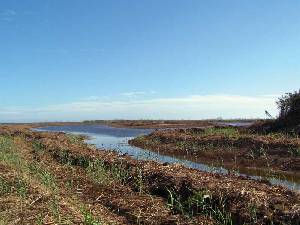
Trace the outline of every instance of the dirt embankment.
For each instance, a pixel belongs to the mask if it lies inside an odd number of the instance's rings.
[[[269,185],[271,184],[231,175],[226,176],[189,169],[179,165],[162,164],[151,161],[137,161],[128,156],[121,156],[114,152],[101,151],[82,143],[80,139],[60,133],[41,133],[33,132],[23,129],[6,127],[1,129],[0,136],[3,140],[10,140],[15,146],[15,153],[20,153],[22,160],[30,164],[31,177],[37,178],[29,181],[29,190],[39,190],[37,196],[23,202],[23,206],[15,214],[20,224],[31,224],[38,219],[43,222],[54,223],[58,220],[62,221],[67,214],[69,219],[73,224],[101,224],[90,222],[100,219],[102,224],[114,223],[119,224],[258,224],[298,224],[300,220],[300,195],[283,187]],[[1,157],[0,163],[7,168],[1,172],[1,178],[6,179],[11,170],[23,171],[25,179],[27,171],[26,165],[15,168],[14,160],[10,161],[4,161],[10,157]],[[7,205],[2,203],[0,214],[8,210]],[[16,199],[6,193],[5,197],[13,203]],[[27,221],[21,215],[29,215],[31,212],[32,220]],[[10,147],[5,150],[9,155],[12,148]],[[1,148],[2,148],[7,141],[2,141]],[[55,207],[49,207],[53,202]],[[56,195],[55,201],[51,198]],[[53,186],[56,188],[46,189]],[[87,209],[82,212],[81,208]],[[1,201],[4,196],[0,196]]]
[[[202,162],[234,168],[247,167],[268,169],[276,171],[298,173],[300,170],[300,139],[277,134],[267,135],[252,134],[243,129],[220,127],[222,128],[193,129],[158,130],[148,135],[136,138],[130,141],[132,145],[159,152],[166,155],[185,156],[194,161]]]

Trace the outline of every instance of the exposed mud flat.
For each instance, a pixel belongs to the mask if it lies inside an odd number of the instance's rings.
[[[84,222],[87,218],[87,214],[82,212],[78,206],[86,207],[89,218],[98,219],[104,224],[108,223],[125,224],[203,224],[271,224],[298,224],[300,217],[300,197],[298,193],[279,186],[272,186],[267,183],[233,175],[221,175],[190,169],[177,165],[162,164],[151,161],[137,161],[128,156],[121,156],[116,153],[98,150],[83,143],[81,139],[61,133],[42,133],[34,132],[18,127],[7,127],[1,129],[1,137],[11,138],[17,151],[26,162],[38,164],[54,176],[56,185],[57,204],[62,215],[68,215],[72,223],[79,224]],[[53,213],[47,212],[48,208],[46,192],[41,184],[41,189],[37,199],[41,196],[42,201],[38,200],[40,206],[30,205],[34,200],[24,203],[29,211],[36,210],[35,214],[40,216],[43,221],[53,222],[57,219]],[[2,170],[1,176],[5,178],[14,167],[4,161],[0,161],[7,170]],[[32,219],[28,221],[22,220],[23,217],[15,216],[26,224],[38,220],[32,213]],[[40,184],[38,179],[34,182],[29,182],[29,189],[35,189],[33,184]],[[1,210],[7,210],[6,205],[2,203]],[[75,198],[77,203],[73,204]],[[15,201],[11,196],[11,201]],[[41,210],[41,214],[36,213]]]

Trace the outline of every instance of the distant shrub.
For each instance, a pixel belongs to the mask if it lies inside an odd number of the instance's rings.
[[[279,122],[284,126],[290,126],[299,125],[300,123],[300,90],[293,93],[287,93],[278,99],[278,101],[276,102],[279,109],[279,113],[278,122]]]
[[[276,119],[272,119],[268,121],[262,121],[255,124],[250,128],[256,132],[270,133],[271,132],[280,132],[289,133],[293,134],[300,135],[300,90],[291,93],[287,93],[279,98],[276,102],[279,110],[279,114]],[[266,115],[271,118],[270,114],[266,110]]]

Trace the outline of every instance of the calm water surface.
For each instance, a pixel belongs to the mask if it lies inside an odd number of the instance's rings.
[[[121,128],[116,128],[103,125],[78,125],[76,126],[52,126],[34,129],[35,130],[40,131],[61,132],[84,135],[89,137],[86,143],[94,145],[99,148],[114,150],[122,154],[127,154],[138,160],[153,160],[161,162],[174,163],[179,163],[184,165],[187,167],[197,169],[204,171],[227,174],[228,172],[224,167],[214,167],[197,162],[194,162],[187,157],[169,156],[163,155],[157,152],[153,152],[129,145],[127,141],[138,136],[151,133],[154,129],[143,129]],[[292,176],[286,177],[282,176],[280,178],[271,178],[261,171],[253,170],[240,170],[239,175],[248,175],[255,179],[259,179],[264,178],[268,180],[273,184],[280,184],[295,190],[300,190],[300,179]]]

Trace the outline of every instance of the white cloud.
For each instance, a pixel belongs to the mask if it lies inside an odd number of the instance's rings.
[[[141,96],[145,97],[144,96],[156,94],[156,92],[154,91],[135,91],[133,92],[129,92],[121,93],[120,95],[124,97],[133,98],[141,97]]]
[[[98,96],[88,96],[90,97],[81,98],[80,101],[98,101],[111,99],[109,97],[105,96],[100,96],[102,97]]]
[[[93,96],[88,97],[75,102],[47,106],[36,108],[4,108],[0,109],[0,119],[2,122],[9,121],[54,121],[52,120],[66,121],[92,119],[143,119],[203,119],[220,117],[225,118],[265,118],[264,111],[268,110],[274,117],[277,113],[275,101],[277,97],[272,95],[268,96],[250,96],[228,95],[192,95],[188,96],[175,98],[163,98],[141,99],[142,100],[132,99],[114,100]]]

